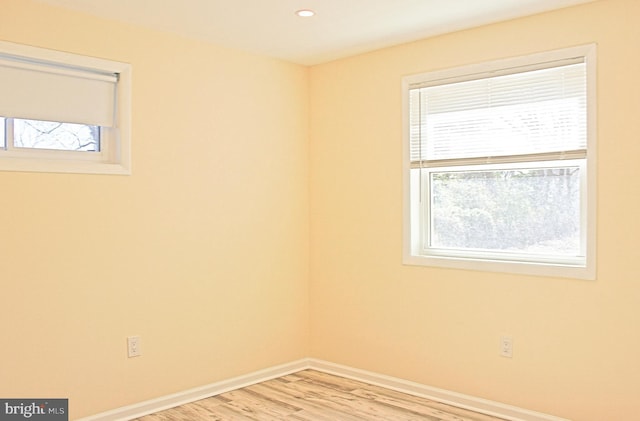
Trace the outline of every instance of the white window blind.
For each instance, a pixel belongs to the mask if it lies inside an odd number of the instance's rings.
[[[115,123],[116,87],[118,80],[117,74],[69,65],[0,53],[0,116],[39,120],[74,123],[106,127],[113,127]]]
[[[463,160],[468,164],[505,161],[512,162],[522,159],[529,161],[541,160],[585,158],[587,145],[586,120],[587,116],[586,65],[582,58],[544,64],[528,71],[518,68],[504,71],[500,74],[472,75],[464,80],[457,80],[445,84],[441,81],[423,83],[409,87],[410,115],[410,159],[412,167],[437,166],[447,165],[453,160],[458,161]]]

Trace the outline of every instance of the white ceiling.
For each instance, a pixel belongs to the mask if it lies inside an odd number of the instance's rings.
[[[42,2],[73,9],[108,18],[209,41],[224,46],[278,58],[305,65],[312,65],[444,33],[589,2],[595,0],[37,0]],[[300,9],[313,9],[318,13],[312,18],[299,18],[294,12]]]

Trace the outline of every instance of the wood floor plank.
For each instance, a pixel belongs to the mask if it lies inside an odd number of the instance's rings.
[[[220,405],[208,409],[209,413],[214,415],[216,420],[243,421],[255,421],[259,418],[253,415],[252,410],[246,410],[242,406],[230,401],[230,402]],[[206,407],[206,400],[195,403],[202,407]],[[194,418],[199,419],[211,419],[209,418]],[[188,404],[183,406],[189,406]]]
[[[136,421],[196,421],[200,420],[215,421],[326,421],[505,421],[499,418],[493,417],[454,407],[427,399],[313,370],[304,370],[296,373],[221,394],[216,396],[139,418]]]
[[[325,405],[320,402],[316,402],[305,397],[304,393],[288,387],[288,385],[276,382],[267,382],[267,383],[249,386],[250,390],[257,390],[276,399],[299,407],[300,409],[312,414],[325,414],[329,416],[334,420],[349,421],[360,421],[363,419],[350,414]]]
[[[246,389],[240,389],[238,390],[226,393],[225,396],[232,401],[241,401],[261,412],[271,416],[283,418],[300,410],[298,407],[272,399],[266,396],[262,396]]]
[[[387,403],[394,406],[398,406],[406,409],[420,412],[429,415],[440,416],[442,420],[449,421],[494,421],[498,418],[459,408],[454,407],[421,397],[410,395],[385,388],[350,379],[346,379],[325,373],[312,370],[306,370],[300,373],[300,376],[310,381],[314,381],[325,384],[342,383],[341,387],[349,388],[351,394],[368,399]],[[435,408],[436,412],[431,411]]]
[[[304,381],[299,381],[289,386],[304,393],[307,399],[338,410],[349,413],[367,420],[406,421],[416,419],[422,419],[426,421],[440,421],[437,417],[421,416],[413,411],[398,407],[383,404],[374,400],[366,399],[360,399],[351,393],[353,390],[349,387],[336,388],[334,383],[326,383],[321,384]]]
[[[229,407],[239,411],[244,414],[262,420],[271,419],[275,420],[284,419],[288,416],[298,411],[296,410],[283,410],[282,406],[278,405],[273,402],[259,402],[252,399],[235,399],[228,404]]]
[[[408,410],[424,416],[434,417],[443,421],[495,421],[496,418],[482,414],[433,401],[428,399],[399,392],[365,383],[355,380],[342,378],[325,373],[312,370],[306,370],[299,373],[299,377],[318,384],[328,385],[345,390],[356,396]]]

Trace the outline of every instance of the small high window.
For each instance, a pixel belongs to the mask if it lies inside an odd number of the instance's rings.
[[[130,65],[122,63],[4,42],[0,42],[0,158],[0,170],[118,174],[130,174]]]
[[[405,263],[413,264],[584,278],[594,278],[595,220],[594,46],[587,46],[414,76],[405,79],[406,116],[405,167]]]

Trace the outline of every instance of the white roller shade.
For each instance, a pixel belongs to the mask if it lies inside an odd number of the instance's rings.
[[[0,54],[0,116],[63,122],[112,127],[115,120],[115,104],[117,75],[53,62],[33,60],[10,55]]]

